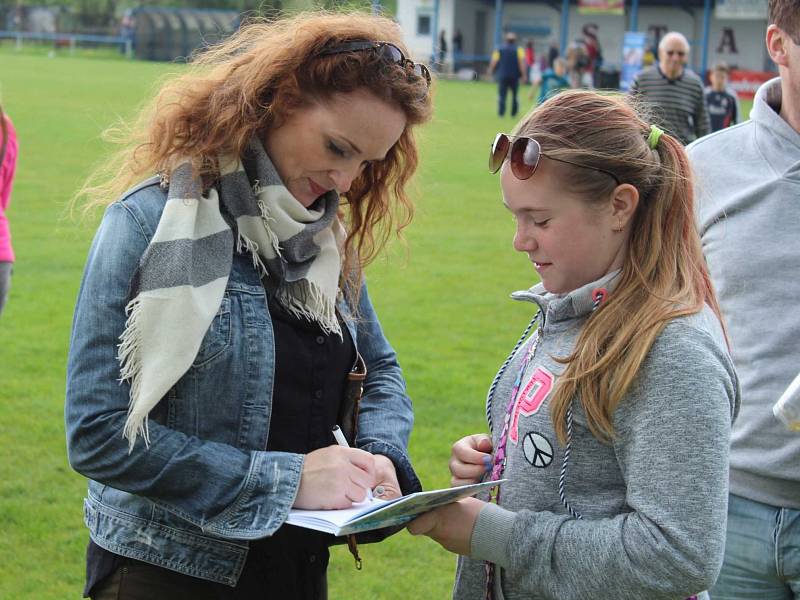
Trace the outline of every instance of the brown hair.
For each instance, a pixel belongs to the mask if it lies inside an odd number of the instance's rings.
[[[727,63],[723,61],[718,61],[720,62],[715,63],[712,69],[712,71],[723,72],[727,74],[731,73],[730,72],[730,68]]]
[[[364,170],[346,194],[348,233],[343,274],[351,284],[358,284],[364,266],[370,262],[385,244],[392,231],[398,232],[409,223],[415,211],[405,189],[417,166],[418,156],[413,127],[430,119],[432,111],[431,96],[422,77],[412,77],[404,66],[389,64],[373,51],[320,56],[321,51],[346,41],[388,41],[396,45],[408,56],[398,26],[388,18],[359,13],[311,12],[272,22],[253,20],[228,39],[198,55],[186,73],[166,81],[150,103],[132,124],[107,129],[106,137],[124,147],[86,182],[77,195],[88,198],[86,208],[109,204],[133,184],[156,173],[169,173],[178,161],[190,157],[208,187],[219,178],[217,159],[220,154],[242,154],[250,139],[280,125],[295,109],[328,99],[331,95],[363,89],[400,108],[408,119],[405,130],[384,159]]]
[[[768,23],[777,25],[782,30],[788,34],[796,44],[800,44],[800,2],[797,0],[769,0],[768,5]]]
[[[633,219],[626,257],[615,291],[593,313],[580,333],[571,355],[557,359],[567,365],[551,400],[551,413],[559,441],[566,440],[565,415],[574,397],[578,397],[587,416],[589,428],[598,439],[608,441],[614,437],[613,412],[633,383],[639,369],[656,338],[671,318],[700,312],[705,302],[722,319],[702,253],[700,241],[694,222],[693,193],[689,164],[683,146],[673,137],[663,133],[654,150],[647,143],[651,125],[638,114],[630,97],[574,90],[563,92],[540,105],[520,126],[517,134],[536,138],[548,155],[614,172],[620,180],[636,187],[640,196]],[[564,174],[562,180],[567,190],[584,198],[587,203],[608,201],[617,184],[608,174],[555,162],[554,167]]]

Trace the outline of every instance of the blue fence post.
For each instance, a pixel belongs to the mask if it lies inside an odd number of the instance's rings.
[[[562,3],[560,47],[560,54],[562,57],[566,57],[568,42],[569,13],[570,9],[570,0],[563,0]]]
[[[632,0],[631,4],[630,17],[630,22],[629,31],[638,31],[638,16],[639,0]]]
[[[502,37],[503,9],[503,0],[496,0],[495,5],[495,22],[494,43],[494,47],[497,48],[500,46]]]
[[[710,25],[711,9],[711,0],[705,0],[703,27],[703,32],[700,75],[704,82],[705,81],[708,57],[708,45]]]

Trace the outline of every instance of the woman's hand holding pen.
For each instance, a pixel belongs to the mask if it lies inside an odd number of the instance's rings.
[[[386,500],[401,497],[402,493],[397,477],[394,465],[390,459],[383,455],[378,454],[374,455],[376,470],[376,486],[373,492],[375,497]]]
[[[474,434],[462,438],[453,444],[449,466],[451,474],[451,486],[457,486],[481,482],[486,473],[491,470],[493,458],[491,454],[493,447],[491,438],[485,434]]]
[[[369,497],[375,496],[386,500],[396,498],[402,496],[402,491],[398,482],[394,465],[390,459],[386,456],[377,454],[373,455],[376,467],[376,485]],[[340,427],[337,425],[333,427],[332,434],[338,445],[342,447],[349,448],[349,444],[343,432]]]
[[[368,490],[375,486],[377,481],[376,456],[362,450],[333,445],[312,452],[306,455],[301,476],[299,489],[293,507],[304,509],[335,509],[348,508],[355,502],[362,502],[367,496]]]

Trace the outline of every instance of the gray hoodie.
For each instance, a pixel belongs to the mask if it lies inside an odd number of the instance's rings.
[[[471,557],[460,557],[453,598],[483,600],[485,580],[483,559],[497,564],[495,599],[681,599],[711,587],[722,564],[728,487],[728,450],[730,427],[738,405],[738,383],[718,321],[710,309],[671,321],[655,341],[631,389],[613,414],[616,437],[610,445],[599,442],[589,431],[579,402],[573,402],[574,421],[565,489],[566,502],[583,518],[573,518],[559,498],[559,475],[564,459],[564,448],[557,442],[547,402],[564,366],[553,359],[568,355],[592,310],[594,289],[604,288],[613,295],[615,273],[561,297],[546,293],[540,285],[512,297],[538,304],[544,316],[534,357],[521,378],[525,406],[518,411],[515,443],[509,438],[500,505],[487,504],[480,513],[472,534]],[[488,409],[496,448],[511,394],[526,348],[524,344],[500,378]],[[543,391],[524,393],[529,380],[539,381]]]
[[[778,115],[781,104],[780,78],[763,84],[756,94],[750,120],[702,139],[687,148],[697,176],[698,220],[704,251],[730,333],[732,355],[742,384],[742,409],[732,433],[730,487],[733,494],[770,505],[800,509],[800,435],[790,431],[772,414],[773,405],[800,370],[800,316],[795,312],[800,295],[800,134]]]

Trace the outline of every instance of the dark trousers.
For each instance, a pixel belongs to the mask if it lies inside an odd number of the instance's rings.
[[[498,83],[498,113],[500,117],[504,116],[506,107],[506,96],[510,90],[512,99],[511,104],[511,110],[510,114],[512,117],[516,116],[519,107],[518,102],[518,98],[519,78],[501,78]]]
[[[287,556],[271,556],[255,561],[248,560],[239,582],[235,588],[182,574],[168,569],[131,559],[123,559],[121,566],[113,573],[95,587],[91,593],[92,600],[270,600],[274,599],[307,600],[327,600],[327,580],[328,550],[301,555]]]

